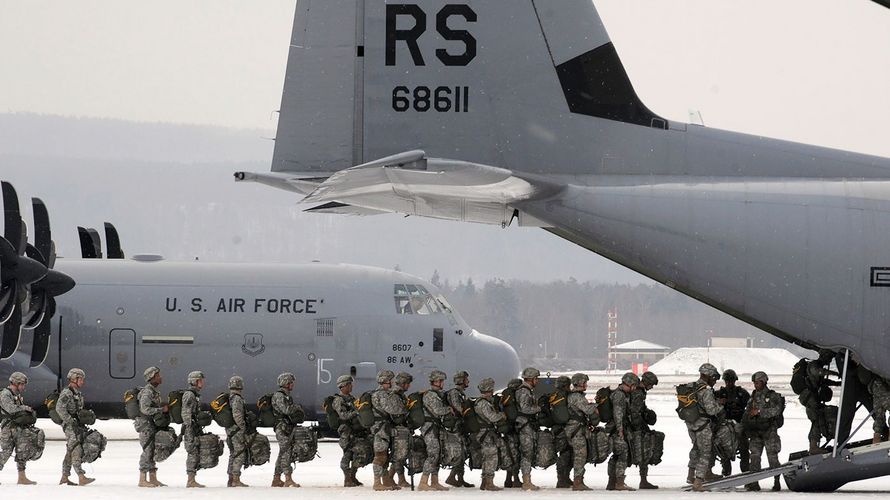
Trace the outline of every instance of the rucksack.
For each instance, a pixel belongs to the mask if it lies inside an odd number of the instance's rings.
[[[274,393],[268,393],[259,398],[256,405],[258,410],[258,427],[265,427],[267,428],[275,426],[278,420],[272,406],[272,397]]]
[[[425,419],[423,404],[423,397],[427,391],[420,391],[412,393],[408,396],[407,405],[408,413],[407,422],[410,429],[418,429],[423,426]]]
[[[325,412],[327,423],[331,430],[336,431],[341,424],[339,415],[333,406],[334,399],[339,395],[335,394],[325,398],[323,402],[323,409]]]
[[[208,433],[197,437],[198,444],[199,464],[199,469],[208,469],[218,466],[219,458],[223,453],[224,449],[224,443],[217,435]]]
[[[53,422],[58,425],[62,425],[63,423],[61,418],[58,413],[56,409],[56,404],[60,395],[60,390],[53,390],[50,394],[46,396],[44,403],[47,408],[49,416]]]
[[[182,440],[182,436],[177,434],[174,429],[168,427],[159,430],[155,433],[154,440],[154,460],[157,462],[161,462],[167,459],[180,445]]]
[[[511,423],[515,422],[519,414],[518,407],[515,396],[516,389],[509,387],[502,391],[500,398],[500,405],[508,420]]]
[[[105,436],[95,429],[90,429],[83,438],[82,449],[83,450],[82,459],[83,463],[91,463],[100,458],[102,453],[105,449],[107,444],[107,440]]]
[[[292,450],[290,462],[302,463],[310,461],[316,457],[318,446],[318,436],[314,428],[301,426],[296,426],[291,436]]]
[[[600,422],[606,424],[612,422],[613,418],[613,409],[611,399],[612,390],[611,387],[603,387],[598,389],[595,395],[595,399],[599,416]]]
[[[33,426],[29,426],[21,429],[16,448],[16,462],[33,461],[40,459],[45,449],[45,434],[43,430]],[[22,447],[23,442],[28,444]]]
[[[133,420],[142,416],[140,409],[139,400],[138,396],[141,389],[139,386],[125,391],[123,398],[127,418]]]
[[[211,409],[211,413],[215,422],[222,427],[227,428],[233,426],[235,424],[231,408],[229,404],[229,394],[224,392],[223,392],[210,402]]]
[[[807,368],[810,361],[806,358],[803,358],[794,365],[790,384],[794,393],[799,395],[808,387],[807,374]]]
[[[248,455],[247,465],[260,466],[269,462],[271,455],[271,450],[269,438],[262,434],[256,433],[249,436],[250,442],[246,452]]]
[[[175,390],[168,393],[168,402],[170,419],[174,423],[179,424],[183,424],[182,413],[182,398],[185,390]]]
[[[372,402],[373,391],[367,391],[362,394],[360,398],[355,401],[354,404],[358,414],[358,420],[362,427],[369,429],[374,425],[375,417]]]
[[[681,419],[687,423],[692,423],[699,419],[702,415],[702,410],[697,395],[700,390],[707,386],[696,381],[676,386],[676,392],[678,403],[676,411]]]

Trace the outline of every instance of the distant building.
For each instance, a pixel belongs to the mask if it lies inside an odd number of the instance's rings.
[[[750,337],[743,338],[723,337],[710,337],[708,347],[721,348],[750,348],[755,347],[753,343],[754,339]]]
[[[616,362],[618,370],[632,370],[637,371],[641,365],[646,366],[651,365],[663,359],[671,352],[671,348],[643,340],[635,340],[628,342],[616,345],[612,348],[611,352]]]

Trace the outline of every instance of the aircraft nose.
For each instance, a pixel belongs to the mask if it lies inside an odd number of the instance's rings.
[[[518,376],[520,369],[520,362],[517,353],[507,342],[491,336],[480,333],[474,329],[473,334],[474,341],[459,359],[459,364],[464,363],[471,375],[471,388],[475,393],[476,385],[481,379],[489,377],[494,379],[496,388],[505,387],[510,380]]]

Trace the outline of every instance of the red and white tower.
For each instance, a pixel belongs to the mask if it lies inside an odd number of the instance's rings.
[[[617,307],[608,311],[608,335],[607,339],[608,343],[608,350],[607,359],[608,361],[607,368],[610,373],[617,370],[617,354],[614,350],[614,348],[617,344],[618,334],[618,318]]]

